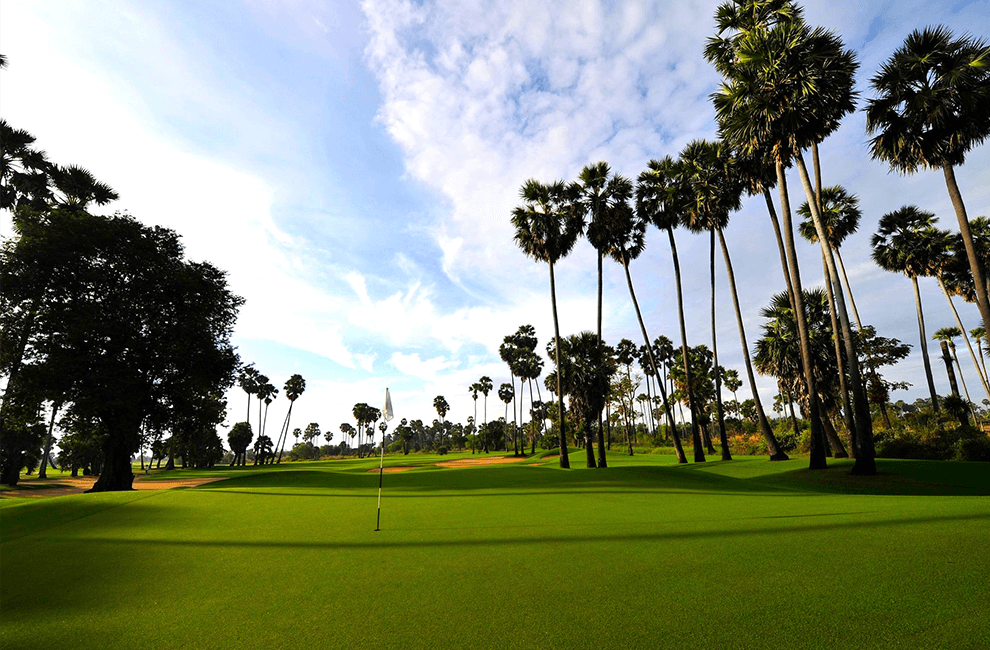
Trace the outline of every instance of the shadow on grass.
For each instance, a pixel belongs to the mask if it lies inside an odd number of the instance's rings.
[[[756,535],[775,535],[797,533],[865,529],[873,530],[922,524],[970,521],[990,521],[990,513],[921,517],[906,517],[898,519],[808,524],[778,528],[752,528],[631,533],[556,535],[545,533],[533,536],[477,539],[387,540],[389,532],[403,533],[409,530],[399,528],[382,530],[384,534],[375,538],[352,541],[300,542],[286,541],[124,539],[104,537],[74,538],[64,540],[72,544],[97,544],[111,546],[155,546],[235,548],[270,548],[312,550],[348,550],[390,548],[444,547],[521,546],[540,544],[644,542],[742,537]],[[59,538],[52,538],[52,542],[60,542]]]
[[[835,461],[827,470],[809,470],[796,460],[783,464],[745,460],[681,465],[671,464],[626,465],[601,469],[582,469],[560,470],[555,468],[511,466],[479,467],[454,471],[439,470],[395,473],[386,478],[385,489],[392,496],[423,496],[429,492],[454,492],[462,496],[482,493],[486,496],[551,494],[556,492],[591,493],[619,492],[638,493],[710,494],[714,493],[779,495],[864,494],[919,496],[969,496],[990,495],[990,465],[979,463],[958,463],[931,461],[877,461],[881,474],[874,477],[853,476],[849,472],[852,461]],[[301,469],[293,471],[261,472],[200,486],[194,490],[234,492],[257,489],[330,489],[336,492],[331,496],[348,496],[340,491],[378,489],[378,475],[364,472]],[[302,495],[289,492],[254,492],[260,495]]]

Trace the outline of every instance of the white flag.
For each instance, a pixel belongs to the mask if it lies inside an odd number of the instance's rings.
[[[386,394],[384,407],[383,412],[383,416],[385,421],[389,421],[394,418],[393,413],[392,405],[390,397],[389,389],[386,387]]]

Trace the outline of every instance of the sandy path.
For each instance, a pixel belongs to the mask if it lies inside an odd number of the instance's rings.
[[[96,477],[78,477],[76,478],[64,478],[45,480],[31,479],[20,482],[19,489],[0,491],[0,498],[32,498],[51,497],[82,493],[91,488],[96,481]],[[143,476],[137,476],[133,484],[135,490],[162,490],[183,487],[191,487],[224,480],[226,477],[200,479],[148,480]],[[42,485],[53,486],[41,489]]]

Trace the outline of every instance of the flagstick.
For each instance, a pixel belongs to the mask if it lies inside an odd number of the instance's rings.
[[[378,510],[375,533],[380,531],[380,522],[381,500],[382,487],[383,467],[384,445],[384,431],[383,433],[381,446],[380,469],[380,477],[378,499]]]
[[[378,511],[375,532],[380,532],[381,495],[382,491],[383,464],[385,437],[385,433],[387,429],[387,422],[393,418],[393,413],[389,390],[386,388],[385,402],[382,410],[383,420],[379,426],[382,435],[381,442],[380,473],[379,478]]]

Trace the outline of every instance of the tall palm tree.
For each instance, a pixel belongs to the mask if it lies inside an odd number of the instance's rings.
[[[498,390],[498,396],[505,404],[505,412],[504,421],[508,424],[507,416],[508,406],[514,399],[514,386],[510,383],[502,383]],[[507,429],[506,427],[505,448],[506,453],[508,450],[508,438]]]
[[[866,127],[869,134],[876,134],[871,141],[871,152],[874,158],[887,162],[892,170],[909,175],[921,169],[942,169],[955,212],[974,283],[976,300],[986,330],[990,332],[990,307],[983,269],[979,261],[962,196],[953,170],[964,163],[967,152],[990,136],[990,48],[986,40],[967,36],[957,38],[943,25],[913,31],[870,81],[876,95],[866,106]]]
[[[716,327],[715,250],[716,231],[721,232],[727,225],[730,213],[740,208],[743,185],[739,177],[735,172],[728,147],[722,143],[696,140],[688,144],[679,156],[681,180],[685,187],[686,203],[683,215],[685,226],[694,233],[707,232],[710,237],[711,332],[712,340],[713,368],[718,368],[718,353]],[[721,380],[719,373],[715,371],[715,402],[722,460],[731,460],[724,423],[724,412],[721,395]]]
[[[886,214],[880,219],[878,231],[871,239],[871,245],[873,249],[872,258],[880,267],[888,271],[904,274],[911,279],[914,290],[920,338],[921,349],[933,410],[937,413],[939,408],[928,351],[921,297],[917,277],[927,275],[931,267],[932,257],[929,245],[932,240],[931,235],[937,219],[933,213],[923,211],[915,206],[905,206],[897,210]]]
[[[284,386],[284,392],[290,404],[282,429],[281,440],[278,457],[276,461],[279,465],[286,441],[291,419],[291,414],[294,403],[303,393],[306,385],[303,377],[299,374],[293,374],[286,382]]]
[[[682,355],[686,375],[690,378],[689,356],[683,305],[683,296],[680,269],[673,229],[680,224],[685,201],[682,187],[678,181],[679,173],[678,165],[669,155],[662,159],[649,161],[647,170],[639,174],[636,190],[636,216],[639,221],[651,223],[662,231],[667,231],[675,274],[675,282],[677,293]],[[692,440],[695,462],[705,462],[704,452],[698,425],[698,416],[693,396],[689,396]],[[692,390],[690,381],[687,381],[688,391]]]
[[[952,298],[953,294],[962,295],[964,300],[971,297],[972,278],[969,274],[968,262],[963,259],[966,255],[958,256],[958,251],[962,249],[960,236],[939,229],[928,229],[926,233],[926,247],[932,257],[929,272],[937,281],[949,305],[958,326],[958,330],[966,345],[987,397],[990,398],[990,384],[985,374],[985,369],[981,367]],[[979,222],[979,218],[973,222]]]
[[[531,178],[521,188],[520,195],[525,204],[513,209],[512,222],[516,230],[514,240],[527,256],[549,265],[552,310],[554,322],[554,347],[559,352],[560,335],[556,301],[556,291],[554,273],[554,264],[567,255],[573,248],[584,227],[584,221],[579,211],[574,207],[576,192],[560,181],[545,185]],[[555,358],[557,368],[558,428],[560,440],[560,467],[569,468],[563,415],[564,411],[563,396],[560,385],[562,373],[559,358]]]
[[[487,376],[482,376],[479,380],[478,384],[479,388],[477,389],[484,395],[484,423],[487,424],[487,397],[489,393],[493,388],[493,383],[491,378]]]
[[[852,81],[857,64],[853,53],[845,49],[837,36],[823,29],[812,29],[799,20],[779,23],[769,29],[754,29],[732,42],[733,58],[723,71],[727,78],[713,97],[719,123],[720,134],[747,157],[770,156],[776,165],[792,286],[791,293],[798,319],[799,337],[806,339],[796,261],[784,170],[788,162],[796,163],[817,229],[822,234],[821,216],[802,155],[803,149],[815,146],[836,129],[842,117],[854,109]],[[856,412],[857,444],[863,447],[858,454],[854,473],[876,474],[869,408],[859,375],[858,362],[832,253],[826,237],[819,236],[829,269],[829,281],[834,285],[838,315],[845,337]],[[812,441],[811,468],[822,468],[826,466],[817,406],[811,398]],[[807,345],[802,343],[808,395],[815,396]]]
[[[246,417],[245,421],[250,423],[250,400],[252,395],[257,393],[260,385],[259,382],[260,372],[251,364],[241,366],[238,370],[238,375],[237,379],[239,387],[247,394]]]
[[[840,247],[847,237],[857,231],[861,215],[858,197],[839,185],[824,187],[820,193],[821,214],[824,228],[829,238],[857,325],[858,330],[863,327],[840,252]],[[810,242],[818,243],[818,234],[811,213],[809,204],[806,200],[796,211],[804,219],[798,226],[799,233]]]
[[[468,390],[472,396],[474,408],[474,420],[475,424],[477,420],[477,402],[478,394],[481,390],[481,386],[479,382],[475,382],[470,385]]]

